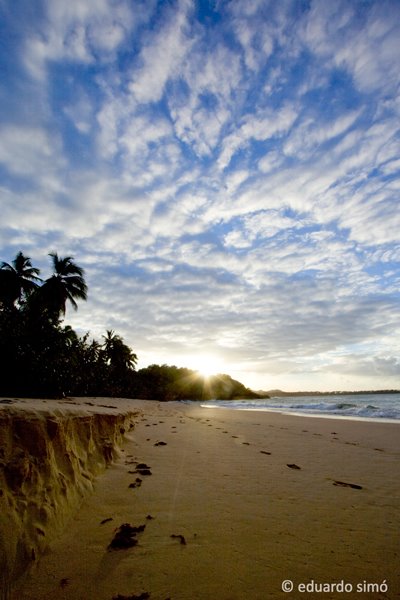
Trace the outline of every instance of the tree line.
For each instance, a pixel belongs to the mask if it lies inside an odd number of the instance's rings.
[[[52,272],[48,278],[42,279],[38,268],[34,267],[30,258],[19,252],[11,263],[1,262],[0,270],[0,396],[12,395],[23,397],[59,397],[67,395],[82,396],[108,396],[167,400],[251,397],[258,397],[256,394],[228,375],[219,375],[205,380],[193,370],[166,365],[153,365],[136,371],[137,356],[121,337],[112,330],[107,330],[101,341],[90,339],[89,334],[79,335],[68,325],[63,323],[68,303],[77,311],[79,301],[86,301],[88,291],[84,271],[71,256],[59,257],[57,253],[50,253]]]

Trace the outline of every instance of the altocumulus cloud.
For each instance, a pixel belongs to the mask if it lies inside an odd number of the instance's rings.
[[[194,366],[196,354],[210,354],[224,362],[225,370],[255,388],[313,389],[398,388],[400,187],[399,74],[400,4],[395,0],[326,2],[322,0],[234,1],[19,0],[0,3],[1,37],[0,139],[1,259],[9,261],[21,248],[46,274],[46,254],[53,250],[73,256],[86,270],[90,296],[88,302],[66,318],[76,328],[98,337],[109,327],[118,331],[139,355],[141,366],[153,362]]]

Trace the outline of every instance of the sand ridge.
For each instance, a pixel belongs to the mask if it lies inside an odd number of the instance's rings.
[[[43,400],[13,399],[0,399],[0,587],[3,597],[7,597],[9,585],[37,560],[55,534],[60,533],[77,508],[83,497],[92,492],[94,479],[116,458],[125,431],[133,426],[136,413],[117,406],[89,400],[75,401],[71,399],[57,400]]]
[[[305,597],[297,593],[288,594],[281,591],[282,581],[290,578],[294,583],[345,581],[355,586],[361,582],[387,582],[388,593],[363,597],[397,598],[400,590],[398,532],[400,505],[398,425],[306,418],[274,414],[198,408],[192,405],[136,401],[132,404],[143,413],[141,419],[129,434],[122,455],[95,483],[93,494],[85,500],[70,527],[52,545],[51,551],[42,558],[37,568],[14,593],[14,600],[58,598],[109,600],[116,598],[148,597],[152,600],[233,600]],[[110,545],[123,524],[133,529],[135,543],[124,549],[110,549]],[[343,595],[324,593],[323,598],[337,598]],[[347,598],[361,598],[360,594],[345,593]]]

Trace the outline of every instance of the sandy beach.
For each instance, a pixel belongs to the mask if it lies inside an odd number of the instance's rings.
[[[151,600],[259,600],[281,598],[400,598],[399,546],[400,500],[400,424],[309,418],[268,413],[205,408],[192,405],[125,400],[123,409],[135,415],[135,427],[124,433],[124,440],[113,463],[95,480],[92,489],[44,553],[9,595],[14,600],[40,600],[44,599],[101,600],[147,598]],[[94,404],[117,405],[117,399],[89,399]],[[73,400],[77,405],[88,400]]]

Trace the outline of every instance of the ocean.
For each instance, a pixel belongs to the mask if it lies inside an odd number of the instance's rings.
[[[306,416],[329,417],[381,421],[395,421],[400,422],[400,394],[390,394],[329,395],[272,397],[268,399],[252,400],[247,399],[230,401],[222,400],[212,400],[200,403],[203,407],[227,408],[239,410],[268,411]]]

